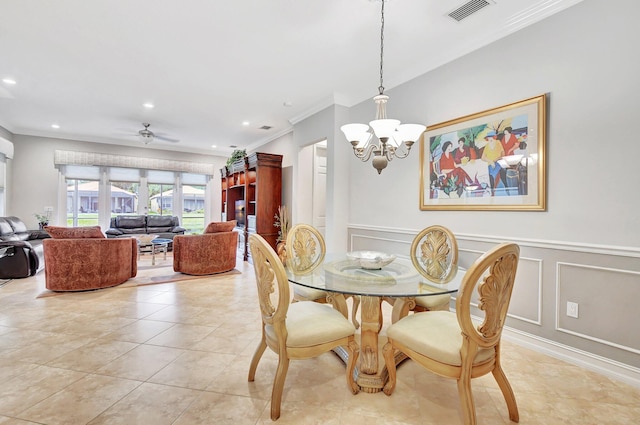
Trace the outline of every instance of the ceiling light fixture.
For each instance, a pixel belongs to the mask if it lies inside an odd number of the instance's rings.
[[[243,127],[244,125],[245,127],[250,125],[250,122],[248,121],[243,121],[242,123]]]
[[[59,129],[60,127],[59,125],[54,123],[54,124],[51,125],[51,127],[55,129]]]
[[[5,84],[14,85],[16,84],[16,81],[12,79],[8,78],[5,78],[2,80]]]
[[[149,102],[145,103],[144,102],[143,106],[148,109],[152,109],[156,106],[155,105]]]
[[[384,26],[384,5],[386,0],[381,0],[382,4],[381,10],[380,61],[380,79],[379,94],[373,98],[376,105],[376,119],[367,125],[358,123],[343,125],[341,129],[352,146],[355,156],[365,162],[373,155],[372,166],[380,173],[394,157],[402,159],[407,157],[412,146],[425,130],[426,126],[417,124],[405,124],[401,125],[399,120],[387,119],[386,104],[389,98],[384,92],[383,81]],[[376,144],[371,141],[372,135],[369,131],[369,125],[380,142]],[[404,145],[404,149],[398,149],[400,145]]]

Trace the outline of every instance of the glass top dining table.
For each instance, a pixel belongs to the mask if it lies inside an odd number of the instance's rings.
[[[361,306],[360,353],[356,370],[357,382],[363,392],[374,393],[382,390],[388,377],[381,350],[386,338],[380,335],[383,325],[382,302],[386,301],[392,304],[391,322],[395,322],[409,313],[415,306],[415,297],[438,296],[457,293],[464,275],[464,270],[453,270],[447,282],[432,281],[421,274],[410,259],[397,258],[389,264],[378,269],[363,269],[358,262],[348,258],[345,252],[341,254],[327,254],[323,262],[311,272],[303,274],[297,273],[290,267],[285,267],[288,280],[293,284],[327,292],[327,300],[346,317],[348,317],[346,297],[352,297],[354,310],[359,302]],[[346,362],[347,351],[338,349],[336,353]],[[395,362],[399,363],[405,359],[398,357]]]
[[[327,254],[323,262],[309,274],[298,274],[289,267],[285,267],[288,279],[292,283],[314,289],[343,294],[382,297],[415,297],[441,295],[454,293],[459,289],[464,273],[455,271],[448,282],[431,280],[422,275],[409,259],[397,258],[389,264],[379,269],[367,269],[360,267],[357,261],[347,258],[346,254]]]

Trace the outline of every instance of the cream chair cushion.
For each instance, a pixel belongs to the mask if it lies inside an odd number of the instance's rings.
[[[302,301],[290,305],[287,313],[286,324],[288,335],[286,343],[287,347],[304,347],[322,344],[353,335],[355,331],[355,326],[350,322],[339,312],[328,305],[316,303],[311,301]],[[276,338],[275,332],[272,326],[267,325],[264,330],[268,338]]]
[[[292,285],[294,286],[293,290],[296,295],[302,297],[306,300],[315,300],[324,298],[327,296],[327,292],[316,289],[306,287],[299,285]]]
[[[447,307],[444,309],[448,309],[449,303],[451,299],[450,294],[443,294],[445,295],[424,296],[416,297],[415,300],[417,305],[431,310],[435,309],[439,307]]]
[[[423,355],[439,362],[457,366],[461,365],[460,349],[462,345],[462,336],[456,313],[447,311],[431,311],[429,312],[417,313],[406,317],[396,323],[388,329],[388,337],[398,343],[408,347]],[[494,354],[494,349],[479,349],[473,364],[481,363],[492,358]]]

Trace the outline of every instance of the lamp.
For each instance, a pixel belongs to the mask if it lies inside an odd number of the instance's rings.
[[[383,81],[384,24],[384,5],[386,0],[381,0],[382,5],[381,9],[380,64],[380,79],[379,94],[373,98],[376,105],[376,119],[370,122],[368,126],[364,124],[344,124],[341,129],[352,146],[355,156],[365,162],[369,160],[373,154],[372,166],[380,173],[394,157],[402,159],[407,157],[412,146],[425,130],[425,126],[417,124],[407,124],[401,125],[399,120],[387,118],[386,109],[386,104],[389,98],[384,92]],[[372,135],[369,130],[369,126],[378,139],[379,143],[372,142]],[[398,149],[402,145],[405,149]]]

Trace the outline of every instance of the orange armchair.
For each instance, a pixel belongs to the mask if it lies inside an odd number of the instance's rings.
[[[104,288],[118,285],[137,275],[137,242],[134,238],[107,239],[103,237],[97,238],[44,239],[43,244],[44,248],[46,288],[53,291],[77,291]]]
[[[230,230],[213,233],[205,233],[201,235],[176,235],[173,240],[173,267],[174,271],[192,275],[205,275],[226,272],[234,269],[236,265],[236,260],[238,241],[238,233]]]

